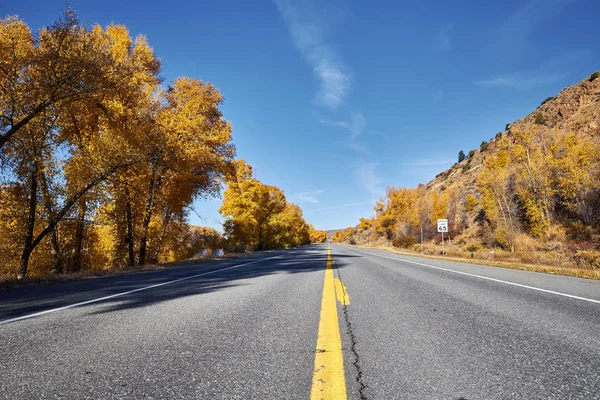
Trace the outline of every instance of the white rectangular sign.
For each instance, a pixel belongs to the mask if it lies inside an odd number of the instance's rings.
[[[438,232],[448,232],[448,220],[446,219],[439,219],[437,220],[438,226]]]

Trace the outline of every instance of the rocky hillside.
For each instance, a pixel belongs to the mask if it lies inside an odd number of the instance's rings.
[[[554,97],[546,98],[533,112],[514,122],[506,125],[505,131],[499,133],[487,143],[478,149],[472,151],[464,161],[439,174],[425,186],[429,189],[438,189],[459,183],[466,189],[474,188],[478,173],[486,157],[493,154],[496,150],[494,143],[504,135],[510,136],[513,130],[529,131],[535,125],[539,129],[549,131],[553,129],[572,131],[582,136],[589,136],[600,142],[600,77],[597,72],[576,84],[565,88]]]
[[[479,149],[470,151],[464,160],[439,174],[427,184],[414,188],[391,188],[377,205],[373,219],[361,219],[360,224],[337,233],[333,240],[381,246],[391,245],[414,251],[436,254],[440,239],[435,227],[438,218],[448,218],[452,242],[447,250],[454,255],[517,262],[585,268],[600,272],[600,77],[598,72],[578,83],[564,89],[554,97],[547,98],[531,113],[511,123],[488,142],[483,141]]]

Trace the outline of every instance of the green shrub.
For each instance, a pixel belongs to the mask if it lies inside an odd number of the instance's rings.
[[[542,113],[538,113],[535,118],[535,124],[542,125],[546,122],[545,121],[544,117]]]
[[[487,149],[489,144],[487,143],[489,142],[483,141],[482,140],[480,147],[480,149],[483,153]]]
[[[500,139],[500,137],[501,137],[503,133],[502,132],[498,132],[495,136],[495,139]]]
[[[468,157],[468,158],[472,158],[474,156],[475,152],[475,150],[471,150],[470,152],[469,150]]]
[[[591,82],[593,81],[600,76],[600,71],[597,71],[595,72],[590,76],[589,81]]]
[[[505,131],[511,130],[510,129],[510,123],[507,123],[505,126]]]
[[[549,101],[553,100],[554,98],[555,97],[551,96],[547,98],[541,102],[541,105],[543,105]]]

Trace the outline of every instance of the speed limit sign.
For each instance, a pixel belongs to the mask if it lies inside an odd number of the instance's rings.
[[[437,231],[440,232],[448,232],[448,219],[438,219],[437,222]]]

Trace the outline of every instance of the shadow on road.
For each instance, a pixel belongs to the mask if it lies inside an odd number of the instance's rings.
[[[46,310],[70,305],[159,284],[200,274],[211,273],[205,275],[100,301],[92,304],[110,305],[94,313],[104,313],[127,309],[143,307],[179,298],[198,295],[225,289],[244,284],[249,284],[246,280],[272,274],[296,274],[324,270],[326,265],[327,257],[326,247],[322,245],[311,245],[298,249],[284,251],[264,253],[257,256],[195,264],[158,270],[142,271],[129,274],[104,277],[43,287],[23,288],[0,293],[0,321]],[[344,268],[343,259],[361,256],[335,254],[336,268]],[[218,271],[226,268],[232,268],[224,271]]]

